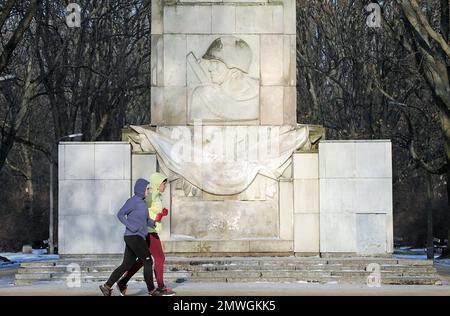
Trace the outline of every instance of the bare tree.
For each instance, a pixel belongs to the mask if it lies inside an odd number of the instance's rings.
[[[361,139],[384,138],[392,139],[394,148],[394,185],[402,185],[406,179],[416,176],[418,167],[436,176],[435,187],[448,183],[439,176],[448,173],[448,164],[442,136],[442,123],[447,120],[442,114],[442,102],[435,98],[436,94],[428,81],[432,78],[439,78],[432,75],[427,79],[424,75],[424,69],[431,67],[447,71],[445,64],[428,66],[413,44],[410,25],[407,29],[401,18],[401,7],[394,1],[379,1],[383,20],[380,28],[369,27],[366,22],[368,15],[364,6],[373,1],[313,1],[297,1],[297,11],[298,111],[298,117],[304,122],[321,124],[327,128],[327,137],[338,139]],[[422,4],[437,26],[444,30],[448,29],[448,25],[441,19],[448,19],[448,1],[426,1]],[[415,191],[407,190],[411,197],[394,195],[394,203],[412,197]],[[422,191],[423,197],[415,195],[414,199],[425,199],[430,195]],[[427,49],[440,49],[439,46],[429,41],[430,45]],[[398,0],[409,5],[414,2]],[[428,40],[417,40],[424,45]],[[445,84],[442,89],[449,91]],[[447,3],[446,10],[442,3]]]
[[[23,38],[25,33],[28,29],[35,15],[38,6],[39,0],[31,0],[29,4],[26,12],[14,30],[10,31],[12,34],[6,45],[3,46],[2,52],[0,56],[0,73],[2,73],[9,63],[14,51],[19,44]],[[8,0],[4,6],[1,11],[0,18],[0,31],[6,23],[15,5],[18,5],[18,1],[14,0]]]
[[[15,89],[10,86],[16,83],[0,82],[0,90],[2,107],[0,113],[4,118],[0,124],[1,139],[0,140],[0,171],[2,170],[8,155],[14,144],[14,140],[31,109],[31,100],[34,96],[37,84],[32,81],[33,71],[33,59],[29,58],[25,72],[25,79],[19,85],[20,97],[13,95]],[[4,74],[4,72],[12,62],[13,54],[17,49],[29,28],[36,13],[37,8],[40,1],[36,0],[31,0],[28,4],[10,0],[3,5],[0,17],[0,30],[2,34],[2,50],[0,58],[0,74]],[[4,34],[9,35],[9,39],[5,39],[6,43],[3,44]],[[21,48],[22,54],[28,50]],[[19,22],[16,24],[17,16],[19,16]],[[21,15],[22,8],[25,12]],[[15,78],[16,74],[11,77]]]
[[[432,173],[447,173],[447,193],[450,205],[450,170],[449,166],[450,162],[450,85],[449,81],[450,67],[450,46],[448,45],[449,37],[449,2],[445,0],[440,0],[440,21],[438,31],[434,29],[424,12],[416,0],[396,0],[401,9],[404,28],[402,43],[405,48],[415,56],[418,69],[431,90],[434,103],[438,110],[442,136],[446,159],[446,163],[442,166],[436,169],[419,157],[411,143],[411,154],[415,160],[419,161],[426,170]],[[450,242],[450,227],[449,225],[448,236]],[[446,255],[450,255],[448,250]]]

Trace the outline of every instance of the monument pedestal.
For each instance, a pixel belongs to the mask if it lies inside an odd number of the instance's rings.
[[[298,129],[306,129],[309,135],[296,155],[289,155],[282,173],[277,179],[258,174],[245,191],[230,195],[224,195],[209,193],[193,185],[186,179],[179,175],[174,175],[175,180],[170,176],[168,190],[163,194],[164,204],[171,210],[169,216],[163,219],[163,228],[162,238],[166,252],[173,253],[211,255],[229,253],[227,254],[254,255],[268,254],[287,255],[295,252],[294,245],[295,238],[294,231],[294,199],[296,183],[294,175],[301,175],[300,171],[294,169],[293,160],[298,160],[297,155],[308,155],[317,158],[317,150],[318,140],[324,137],[324,129],[319,126],[299,125]],[[133,178],[148,178],[152,169],[168,174],[172,172],[159,164],[156,151],[145,134],[137,132],[138,128],[126,128],[123,132],[123,140],[131,143],[133,150]],[[308,202],[297,201],[301,210],[303,204],[314,201],[317,208],[319,199],[318,190],[306,191]],[[318,254],[319,249],[309,246],[307,241],[302,240],[303,248],[298,246],[299,251],[311,254]],[[211,141],[205,131],[203,138],[205,147],[211,151]],[[318,163],[309,166],[302,163],[298,168],[315,168],[318,175]],[[176,134],[177,127],[170,127],[170,135]],[[316,243],[318,244],[318,228],[310,238],[317,238]],[[202,126],[201,131],[211,130],[210,126]],[[156,127],[140,127],[146,130],[156,130]],[[222,127],[233,130],[246,127],[229,127]],[[234,179],[228,179],[231,187]],[[217,133],[219,127],[213,127]],[[237,145],[238,141],[230,146]]]
[[[232,196],[221,196],[203,192],[183,183],[183,179],[172,180],[163,196],[163,203],[172,211],[163,220],[164,228],[160,235],[167,253],[189,256],[251,256],[272,255],[277,256],[292,255],[303,256],[320,255],[325,257],[336,256],[390,256],[393,251],[392,188],[391,145],[389,141],[324,141],[319,142],[319,151],[315,153],[315,145],[307,152],[297,152],[293,154],[288,166],[279,179],[275,180],[258,175],[246,191]],[[134,151],[128,142],[119,143],[78,143],[73,142],[59,144],[59,252],[63,255],[120,254],[123,250],[123,227],[117,219],[116,214],[126,199],[130,197],[133,183],[139,177],[148,178],[151,173],[159,170],[156,153],[139,150],[145,143],[133,144]],[[125,141],[130,137],[139,138],[139,134],[124,133]]]

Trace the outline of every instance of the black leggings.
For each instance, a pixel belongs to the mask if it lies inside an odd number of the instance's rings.
[[[125,236],[124,238],[126,245],[123,261],[119,267],[115,269],[106,283],[111,288],[122,276],[126,272],[131,269],[134,264],[138,258],[142,261],[144,268],[144,278],[147,285],[148,291],[152,291],[155,287],[153,283],[153,261],[150,253],[148,244],[144,238],[140,236]]]

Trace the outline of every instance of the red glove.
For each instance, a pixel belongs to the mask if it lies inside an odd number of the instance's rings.
[[[168,210],[166,208],[162,208],[164,209],[159,213],[156,215],[155,220],[157,222],[161,222],[161,221],[163,217],[168,215]]]

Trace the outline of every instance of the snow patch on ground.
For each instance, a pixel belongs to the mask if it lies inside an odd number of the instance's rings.
[[[51,260],[55,260],[59,259],[59,255],[47,255],[45,249],[36,249],[38,250],[33,250],[31,254],[17,253],[0,253],[0,256],[6,258],[12,262],[6,262],[0,261],[0,269],[12,268],[17,267],[22,263],[27,262],[40,261]]]
[[[399,247],[401,248],[395,249],[393,257],[397,259],[423,260],[427,260],[426,249],[422,248],[403,247]],[[440,254],[438,253],[434,255],[434,263],[443,266],[449,266],[450,268],[450,259],[439,259]]]
[[[435,262],[436,263],[440,265],[442,265],[450,267],[450,259],[436,259]]]

